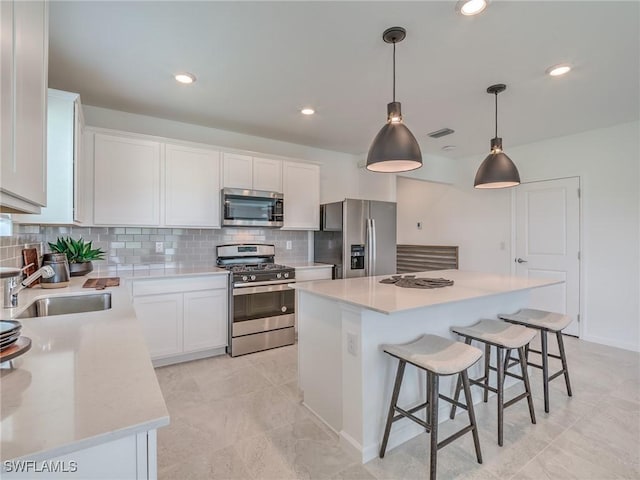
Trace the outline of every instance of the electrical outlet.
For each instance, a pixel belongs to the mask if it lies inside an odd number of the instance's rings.
[[[286,248],[287,250],[291,250],[292,248],[292,241],[286,241]]]
[[[163,242],[156,242],[155,247],[155,252],[158,253],[163,253],[164,247]]]
[[[357,356],[358,344],[358,338],[356,334],[352,333],[347,333],[347,352],[353,356]]]

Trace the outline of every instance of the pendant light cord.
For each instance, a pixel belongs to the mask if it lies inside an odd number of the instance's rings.
[[[498,135],[498,107],[497,100],[498,94],[496,91],[495,96],[495,136],[497,139]]]
[[[394,41],[393,44],[393,102],[395,102],[396,92],[396,41]]]

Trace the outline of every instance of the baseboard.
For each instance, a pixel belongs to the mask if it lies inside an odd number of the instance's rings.
[[[358,442],[352,437],[344,431],[340,431],[340,442],[341,446],[356,457],[361,458],[363,449],[362,450],[362,445]]]
[[[580,339],[586,341],[599,344],[631,351],[636,352],[640,352],[640,345],[629,342],[623,342],[602,337],[584,334]]]
[[[301,404],[310,412],[324,425],[333,432],[337,435],[341,435],[341,432],[338,431],[329,424],[319,415],[303,401]]]
[[[226,347],[222,347],[218,348],[176,355],[160,358],[152,359],[152,363],[154,367],[160,367],[169,365],[179,363],[201,359],[221,355],[226,354]]]
[[[394,424],[390,433],[386,451],[388,452],[400,445],[425,432],[425,429],[419,425],[407,419],[405,425],[399,425],[396,421]],[[379,452],[382,438],[379,441],[362,449],[362,462],[365,463],[379,456]]]

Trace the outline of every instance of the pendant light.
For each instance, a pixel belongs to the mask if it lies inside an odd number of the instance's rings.
[[[475,177],[474,187],[491,189],[511,187],[520,184],[520,178],[519,173],[515,165],[512,161],[502,150],[502,138],[498,137],[497,119],[498,115],[497,106],[497,98],[498,94],[506,90],[506,85],[502,84],[496,84],[487,88],[487,93],[495,94],[495,136],[491,141],[491,152],[485,159],[480,166]]]
[[[410,171],[422,167],[422,160],[420,148],[414,136],[402,121],[401,104],[395,100],[395,59],[396,43],[401,42],[406,36],[406,30],[401,27],[391,27],[383,32],[383,40],[387,43],[393,43],[393,101],[387,105],[387,122],[378,133],[371,146],[368,153],[366,168],[371,171],[388,173]]]

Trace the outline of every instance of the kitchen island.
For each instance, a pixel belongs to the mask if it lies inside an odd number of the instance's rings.
[[[477,273],[454,270],[416,272],[417,277],[437,278],[441,277],[455,281],[453,286],[429,290],[399,287],[392,284],[379,283],[384,276],[291,284],[296,290],[296,311],[298,316],[299,368],[299,384],[304,396],[304,405],[341,436],[343,443],[355,449],[364,464],[377,456],[392,390],[397,362],[382,352],[381,345],[388,343],[406,343],[425,333],[455,338],[448,329],[454,325],[470,325],[482,318],[496,318],[496,313],[511,312],[528,306],[529,290],[563,283],[558,280]],[[411,366],[407,366],[399,403],[403,405],[416,405],[423,402],[426,389],[424,374]],[[388,443],[391,449],[424,431],[421,427],[405,418],[395,423]],[[442,377],[440,393],[451,394],[454,386],[451,377]],[[439,413],[441,421],[447,418],[448,408],[444,405]],[[472,377],[481,376],[478,363],[470,371]]]

